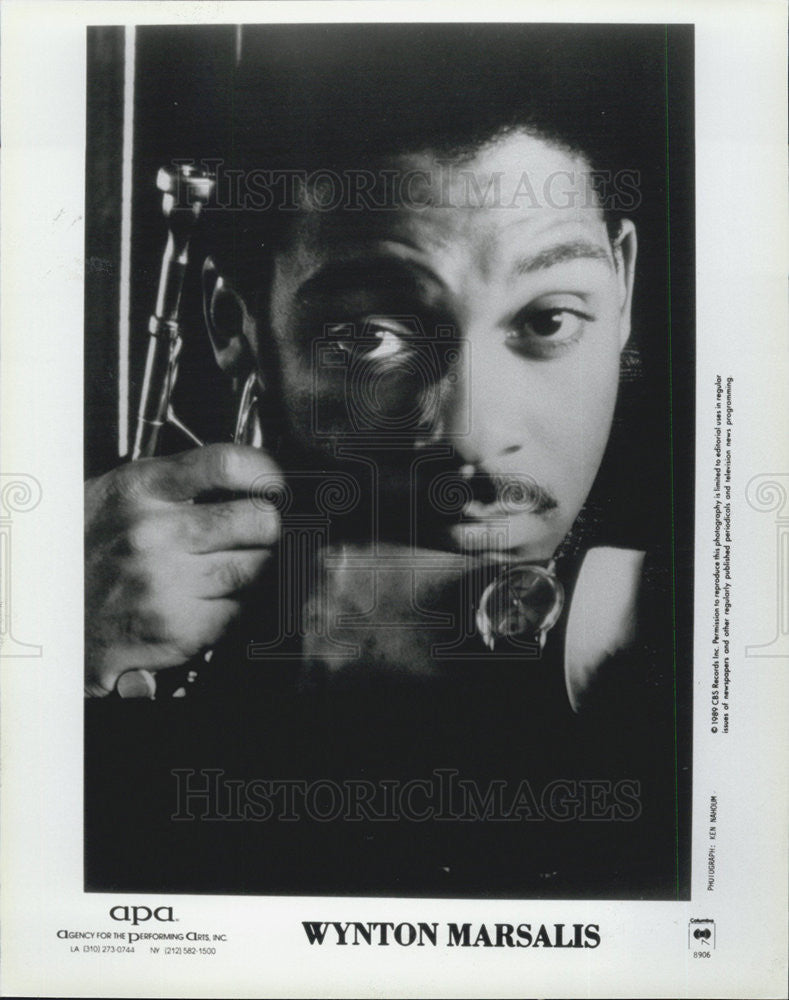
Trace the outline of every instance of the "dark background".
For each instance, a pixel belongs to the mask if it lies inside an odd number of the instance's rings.
[[[658,617],[665,630],[666,676],[675,682],[674,815],[666,818],[674,844],[669,876],[655,879],[643,872],[619,887],[601,862],[599,884],[581,889],[590,895],[638,896],[640,891],[665,898],[689,896],[692,651],[694,419],[694,285],[693,30],[691,26],[472,26],[378,26],[381,39],[390,31],[438,54],[456,32],[473,32],[495,68],[496,45],[506,37],[510,52],[521,31],[533,44],[536,31],[557,51],[557,72],[584,72],[562,61],[562,38],[581,32],[591,47],[611,45],[611,115],[621,114],[642,181],[642,203],[631,215],[639,233],[639,257],[634,306],[634,336],[623,359],[621,390],[609,452],[584,515],[592,540],[660,551],[670,574],[670,595]],[[155,181],[157,169],[177,158],[207,159],[226,155],[235,140],[231,130],[238,30],[231,26],[138,27],[136,42],[132,228],[130,435],[132,439],[147,337],[166,231]],[[109,27],[88,30],[85,341],[85,472],[89,477],[117,465],[118,359],[117,323],[119,292],[124,29]],[[139,793],[141,810],[151,787],[127,796],[122,811],[108,814],[101,793],[113,780],[96,772],[88,723],[87,874],[88,887],[166,888],[242,891],[255,880],[219,866],[217,875],[190,876],[187,850],[182,871],[169,884],[166,874],[130,864],[130,847],[108,852],[109,822],[135,824],[127,808]],[[184,321],[186,340],[176,401],[181,417],[207,440],[229,440],[233,428],[229,388],[216,370],[201,321],[196,282],[193,275],[187,281]],[[371,26],[283,26],[243,29],[243,51],[257,55],[346,46]],[[118,712],[135,711],[137,736],[162,728],[150,706],[105,706],[99,730],[127,725]],[[274,881],[259,883],[264,891],[323,890],[322,875],[307,875],[303,863]],[[506,894],[507,875],[490,873],[445,891]],[[575,896],[582,867],[578,860],[574,879],[537,889],[522,872],[524,892]],[[358,885],[348,872],[325,885]],[[190,753],[182,746],[182,764],[201,767]],[[429,892],[442,892],[441,886],[415,876]],[[115,747],[119,760],[130,746]],[[618,847],[609,843],[611,865]],[[372,884],[361,877],[359,892]]]

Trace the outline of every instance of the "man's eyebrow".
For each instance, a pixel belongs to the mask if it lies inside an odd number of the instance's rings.
[[[602,260],[611,265],[612,261],[610,252],[598,244],[589,241],[579,240],[551,245],[533,255],[521,258],[516,261],[512,269],[513,274],[522,275],[549,268],[564,262],[582,259]]]
[[[385,254],[375,253],[361,257],[354,255],[346,259],[332,260],[320,267],[299,286],[299,294],[306,298],[316,295],[324,295],[370,285],[379,285],[391,287],[393,282],[404,283],[416,291],[417,287],[426,281],[431,285],[443,285],[440,279],[428,268],[418,262]]]

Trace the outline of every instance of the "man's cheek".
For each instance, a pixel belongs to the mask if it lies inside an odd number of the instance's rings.
[[[595,391],[589,391],[589,386],[579,387],[580,391],[561,402],[557,400],[551,420],[544,425],[544,439],[531,453],[541,453],[546,482],[562,489],[566,499],[571,499],[573,506],[582,504],[598,470],[609,434],[615,394],[609,392],[607,387],[598,383]]]
[[[394,366],[380,366],[354,363],[352,358],[349,363],[335,370],[318,370],[314,372],[310,389],[318,433],[360,435],[373,444],[394,434],[414,433],[423,425],[431,409],[431,400],[427,399],[407,370]]]

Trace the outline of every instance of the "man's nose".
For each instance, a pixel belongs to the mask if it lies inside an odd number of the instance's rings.
[[[459,346],[459,359],[448,375],[440,413],[440,433],[454,446],[458,458],[471,465],[479,465],[496,458],[517,453],[523,448],[523,394],[525,387],[519,386],[516,368],[504,350],[485,352],[469,341]]]

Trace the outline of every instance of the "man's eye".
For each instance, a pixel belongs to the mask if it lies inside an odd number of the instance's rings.
[[[592,318],[579,310],[562,307],[530,309],[519,316],[513,324],[506,337],[508,344],[517,351],[542,357],[550,356],[575,344],[583,335],[586,325]]]
[[[365,359],[369,361],[379,361],[394,357],[403,353],[408,347],[405,331],[398,332],[390,327],[377,324],[369,324],[365,331],[364,343],[366,348]]]
[[[412,332],[397,322],[378,318],[366,320],[359,328],[351,324],[339,324],[330,328],[330,333],[335,336],[339,347],[345,351],[367,362],[378,362],[396,358],[408,354],[412,347],[413,336]]]

